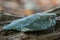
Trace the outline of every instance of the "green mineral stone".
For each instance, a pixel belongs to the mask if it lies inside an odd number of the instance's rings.
[[[55,25],[56,23],[56,14],[54,13],[46,13],[42,12],[44,13],[39,13],[33,14],[29,16],[19,19],[13,21],[9,24],[3,27],[3,30],[15,30],[24,32],[28,31],[32,31],[43,30],[48,29],[50,27]]]

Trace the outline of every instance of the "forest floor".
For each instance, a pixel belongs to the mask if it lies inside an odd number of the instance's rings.
[[[57,27],[56,31],[52,32],[53,33],[45,34],[41,35],[40,33],[39,35],[32,33],[34,34],[28,34],[20,32],[10,32],[12,33],[8,32],[4,33],[6,32],[2,32],[2,27],[3,27],[0,23],[0,40],[60,40],[60,29],[59,25],[60,23],[59,23],[57,24],[56,25],[56,29]],[[2,21],[1,23],[6,25],[5,22]],[[38,31],[37,33],[39,33]]]
[[[57,32],[55,32],[47,34],[40,35],[32,34],[27,34],[20,32],[16,32],[8,33],[4,34],[4,32],[2,33],[1,31],[0,36],[0,40],[60,40],[60,28],[58,28]],[[3,30],[1,28],[3,27],[0,27],[0,30]]]
[[[20,32],[12,32],[10,33],[11,32],[4,33],[6,32],[2,32],[2,27],[7,24],[5,23],[7,22],[10,23],[10,21],[6,21],[6,20],[10,19],[8,20],[13,20],[14,18],[15,21],[14,17],[13,17],[1,16],[4,18],[1,19],[0,17],[0,40],[60,40],[60,25],[59,27],[60,23],[57,23],[56,26],[56,31],[52,32],[52,33],[40,35],[34,34],[28,34]],[[58,9],[59,11],[60,14],[60,9]],[[56,12],[57,12],[57,10],[53,11]],[[58,19],[60,19],[59,17]],[[5,20],[6,22],[4,22]],[[16,17],[16,19],[17,19],[17,18]],[[1,21],[2,21],[2,22],[1,23]],[[3,26],[2,25],[3,23]],[[37,31],[37,33],[38,33],[38,32]],[[13,18],[13,19],[12,19],[12,18]]]

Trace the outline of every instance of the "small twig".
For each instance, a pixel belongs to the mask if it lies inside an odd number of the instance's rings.
[[[4,22],[0,22],[0,24],[4,24],[12,22],[13,21],[2,21]]]
[[[58,6],[56,7],[51,9],[47,11],[44,12],[50,12],[55,10],[59,8],[60,8],[60,6]]]

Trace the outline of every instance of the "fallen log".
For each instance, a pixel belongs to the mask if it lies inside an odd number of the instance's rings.
[[[47,35],[42,35],[38,37],[38,40],[51,40],[55,39],[60,38],[60,32],[53,32],[55,33],[45,34]]]
[[[10,39],[15,40],[54,40],[60,38],[60,32],[55,32],[53,33],[47,34],[36,36],[38,35],[30,35],[22,33],[18,33],[13,35],[11,35],[7,37],[9,39],[7,40],[12,40]]]

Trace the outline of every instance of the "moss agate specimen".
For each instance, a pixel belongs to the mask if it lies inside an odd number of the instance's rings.
[[[13,21],[9,24],[3,27],[3,30],[15,30],[23,32],[30,31],[31,31],[44,30],[49,28],[50,27],[55,25],[56,23],[56,14],[54,13],[35,13],[37,14],[33,14],[29,16],[25,17],[21,19],[18,19]]]

